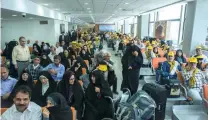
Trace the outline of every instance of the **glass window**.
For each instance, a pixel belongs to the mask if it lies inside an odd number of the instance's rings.
[[[137,24],[134,24],[134,38],[137,34]]]
[[[155,36],[154,33],[154,26],[155,24],[154,23],[150,23],[149,26],[149,35],[150,37],[154,37]]]
[[[168,40],[173,40],[173,44],[177,44],[178,43],[179,31],[180,21],[169,21],[168,24],[169,27],[167,31],[168,32],[166,38]]]
[[[154,22],[155,20],[155,13],[153,12],[154,13],[150,13],[150,22]]]
[[[162,9],[158,12],[159,16],[159,20],[163,20],[176,19],[180,19],[181,9],[181,5],[172,5],[174,6],[170,6]]]

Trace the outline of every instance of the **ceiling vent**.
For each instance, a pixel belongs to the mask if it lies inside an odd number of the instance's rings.
[[[123,9],[121,10],[125,12],[129,11],[133,11],[133,9]]]
[[[40,21],[40,24],[48,24],[48,21]]]

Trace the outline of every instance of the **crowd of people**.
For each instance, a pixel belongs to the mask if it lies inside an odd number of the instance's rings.
[[[25,37],[20,37],[18,45],[17,42],[13,43],[13,48],[12,52],[8,53],[6,57],[10,63],[2,63],[1,68],[1,108],[9,108],[2,116],[3,120],[12,120],[15,118],[24,118],[30,120],[72,120],[72,113],[71,108],[73,108],[77,111],[76,118],[79,120],[100,120],[104,118],[113,118],[113,110],[112,105],[106,97],[113,98],[113,93],[118,95],[117,86],[117,79],[114,67],[114,63],[111,59],[111,53],[102,50],[105,39],[108,43],[110,40],[115,41],[112,47],[117,49],[116,53],[121,53],[122,72],[123,78],[121,89],[128,88],[131,92],[131,94],[135,94],[138,90],[140,74],[140,69],[143,67],[149,67],[153,58],[160,57],[166,57],[167,61],[163,62],[161,68],[156,71],[157,75],[161,75],[166,78],[171,79],[177,79],[177,73],[181,70],[188,93],[195,103],[199,103],[201,101],[202,85],[207,82],[204,73],[201,71],[206,71],[208,60],[206,56],[202,54],[202,51],[200,47],[196,47],[196,55],[188,59],[187,59],[182,50],[177,50],[175,54],[172,48],[166,42],[157,39],[145,40],[140,40],[136,37],[132,38],[127,35],[118,33],[113,33],[109,32],[104,34],[90,33],[82,32],[84,33],[78,35],[78,40],[73,40],[68,43],[62,34],[55,46],[42,42],[40,46],[37,40],[33,45],[31,50],[27,45]],[[159,49],[163,49],[164,55],[159,54]]]

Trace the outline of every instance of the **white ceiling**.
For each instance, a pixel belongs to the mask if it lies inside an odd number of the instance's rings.
[[[49,5],[45,7],[47,7],[55,10],[56,9],[61,12],[71,16],[76,17],[84,21],[89,23],[96,22],[107,22],[116,20],[131,16],[138,15],[141,13],[149,11],[158,8],[185,0],[30,0],[38,4],[45,5],[43,4],[47,4]],[[90,14],[89,10],[90,11],[92,12]],[[86,8],[90,8],[90,10],[88,9]],[[89,4],[84,4],[87,3]],[[129,4],[124,4],[127,3]]]
[[[1,8],[1,19],[4,20],[35,20],[33,19],[38,20],[47,20],[51,18],[47,18],[40,16],[38,16],[30,14],[26,14],[26,17],[22,17],[22,12],[19,12],[6,9]],[[15,15],[17,16],[12,16]]]

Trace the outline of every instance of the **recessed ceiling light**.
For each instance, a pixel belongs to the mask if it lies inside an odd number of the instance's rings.
[[[90,10],[90,8],[86,8],[89,10]]]
[[[126,5],[130,3],[125,3]]]
[[[60,9],[56,9],[54,10],[58,10]]]
[[[118,8],[121,9],[123,8]]]
[[[90,13],[92,12],[90,11],[89,11]]]
[[[83,3],[86,5],[88,5],[88,3]]]
[[[48,4],[43,4],[44,6],[48,6]]]
[[[18,16],[16,15],[11,15],[14,16]]]

